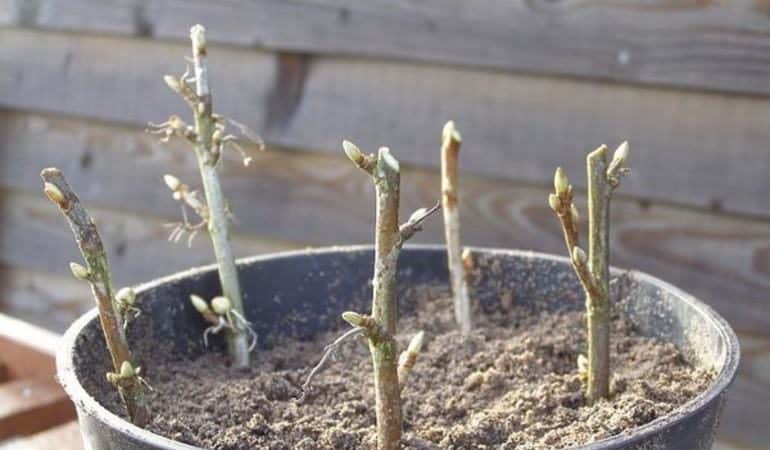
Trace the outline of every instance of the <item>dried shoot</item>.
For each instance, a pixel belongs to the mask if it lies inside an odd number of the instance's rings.
[[[449,273],[454,305],[456,321],[461,331],[465,334],[470,333],[472,326],[467,280],[463,262],[460,233],[458,166],[458,156],[462,140],[460,133],[456,129],[453,121],[448,121],[444,127],[442,135],[441,156],[441,171],[442,201]]]
[[[44,183],[44,192],[66,217],[86,265],[70,262],[70,269],[77,279],[89,282],[98,309],[101,326],[112,361],[115,373],[107,373],[107,378],[116,386],[126,407],[129,418],[135,425],[144,426],[150,417],[144,393],[145,382],[139,375],[139,369],[134,367],[125,334],[124,314],[136,316],[138,310],[135,306],[135,295],[132,290],[122,290],[116,295],[113,290],[107,257],[99,234],[93,221],[58,169],[49,167],[40,173]]]
[[[619,184],[621,176],[629,172],[625,165],[628,155],[628,145],[625,141],[616,150],[612,159],[608,161],[607,148],[602,146],[587,155],[589,230],[589,255],[579,246],[578,231],[579,214],[573,202],[573,190],[565,173],[560,167],[556,170],[554,178],[554,193],[549,195],[548,203],[560,219],[565,240],[572,264],[586,294],[586,302],[588,337],[588,357],[579,361],[587,381],[587,397],[590,403],[609,395],[610,370],[609,363],[610,328],[609,271],[609,211],[611,195]]]

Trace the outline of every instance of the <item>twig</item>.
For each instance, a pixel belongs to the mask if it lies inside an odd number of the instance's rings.
[[[612,160],[608,161],[606,146],[602,146],[587,155],[589,236],[589,256],[578,246],[578,213],[573,201],[572,188],[563,170],[558,167],[554,177],[554,193],[549,195],[549,205],[559,217],[573,266],[586,294],[587,329],[588,339],[588,355],[585,362],[587,383],[587,398],[590,403],[609,395],[610,370],[609,363],[610,331],[609,270],[609,210],[611,194],[619,184],[621,176],[629,172],[625,165],[628,155],[628,145],[625,141],[615,152]]]
[[[399,226],[400,180],[400,165],[387,148],[380,148],[376,158],[372,155],[365,155],[352,143],[345,141],[343,145],[346,154],[354,164],[372,177],[376,192],[375,260],[374,266],[372,312],[371,318],[350,312],[344,314],[343,318],[355,327],[365,327],[374,368],[378,450],[396,450],[400,446],[401,426],[400,393],[395,335],[397,320],[397,267],[398,255],[403,244],[419,230],[423,221],[440,207],[439,203],[430,209],[422,209],[415,212],[405,224]]]
[[[129,347],[124,333],[122,316],[115,298],[110,275],[107,256],[95,224],[59,170],[55,168],[47,168],[40,173],[44,183],[44,192],[66,217],[86,265],[85,267],[75,263],[71,263],[73,275],[90,283],[91,289],[98,308],[100,320],[106,344],[110,353],[115,373],[120,373],[123,367],[133,367]],[[129,381],[120,384],[116,384],[131,421],[138,426],[143,426],[148,422],[150,415],[145,399],[142,383]]]
[[[448,264],[456,321],[462,333],[466,334],[470,333],[472,326],[467,280],[462,259],[460,232],[458,167],[458,156],[462,141],[461,135],[456,129],[453,121],[448,121],[444,127],[442,135],[441,156],[441,169],[442,201]]]
[[[363,333],[364,329],[359,327],[355,327],[350,329],[336,339],[330,344],[324,347],[324,350],[321,358],[317,365],[313,367],[302,386],[302,394],[299,399],[299,401],[303,401],[307,393],[315,376],[324,366],[329,357],[333,355],[345,341]]]

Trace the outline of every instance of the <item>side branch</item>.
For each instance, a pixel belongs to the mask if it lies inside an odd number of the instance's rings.
[[[101,324],[105,339],[113,364],[114,370],[119,373],[125,364],[132,365],[130,352],[122,325],[123,321],[114,296],[106,253],[95,224],[59,170],[55,168],[47,168],[40,173],[44,183],[44,193],[60,210],[67,219],[81,253],[86,263],[86,267],[71,263],[73,275],[90,283],[92,292],[97,304]],[[117,385],[128,412],[131,421],[140,426],[146,424],[149,419],[149,412],[144,396],[144,391],[141,383],[125,383],[125,385]]]

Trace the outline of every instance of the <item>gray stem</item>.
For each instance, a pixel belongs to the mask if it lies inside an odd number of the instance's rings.
[[[237,269],[229,239],[229,228],[227,206],[216,169],[217,157],[212,144],[212,136],[215,129],[211,94],[209,89],[206,59],[207,48],[204,27],[197,25],[191,29],[191,37],[193,53],[193,61],[198,101],[193,107],[196,134],[195,151],[197,157],[207,204],[209,209],[208,228],[216,258],[223,295],[229,299],[235,311],[245,317]],[[234,366],[245,367],[249,365],[249,343],[245,330],[227,330],[226,338],[228,345],[228,351]]]

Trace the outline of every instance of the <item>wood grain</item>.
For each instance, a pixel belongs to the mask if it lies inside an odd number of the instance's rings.
[[[22,435],[31,434],[71,420],[75,417],[74,407],[58,383],[52,376],[38,378],[20,379],[0,385],[0,440],[13,435]]]
[[[0,262],[18,268],[66,274],[66,261],[76,260],[75,249],[52,208],[37,193],[39,186],[35,178],[42,161],[60,166],[100,221],[119,282],[134,282],[211,260],[207,242],[200,238],[191,251],[165,244],[163,223],[177,216],[177,208],[161,183],[161,176],[173,165],[173,172],[184,181],[194,183],[195,162],[192,153],[179,145],[161,148],[136,131],[96,125],[74,126],[72,121],[30,118],[30,140],[16,139],[12,156],[4,144],[0,153],[0,187],[29,190],[27,194],[6,193],[0,197],[0,208],[7,212],[0,217]],[[741,330],[768,335],[770,324],[764,292],[770,287],[770,265],[766,260],[770,246],[770,228],[766,221],[751,221],[680,208],[620,199],[613,206],[613,262],[661,275],[710,302]],[[367,243],[372,237],[372,193],[368,182],[342,157],[276,150],[256,155],[254,165],[246,169],[233,162],[224,165],[224,188],[238,217],[241,236],[235,247],[239,256],[271,249],[264,239],[283,239],[283,248],[307,244]],[[563,248],[557,222],[545,204],[547,188],[533,187],[461,174],[465,242],[470,244],[530,248],[561,253]],[[402,199],[405,211],[434,203],[440,194],[437,172],[408,168],[404,173]],[[416,240],[442,242],[440,221],[431,221]],[[573,181],[581,181],[580,174],[571,174]],[[466,149],[473,149],[466,137]],[[619,194],[627,193],[625,184]]]
[[[467,145],[461,162],[464,172],[532,183],[548,183],[555,165],[563,165],[570,174],[582,173],[583,154],[602,143],[617,145],[623,138],[631,141],[633,174],[625,184],[625,192],[636,197],[767,217],[770,213],[765,194],[769,187],[770,160],[764,152],[770,133],[764,119],[770,115],[770,102],[758,99],[666,91],[447,68],[339,58],[291,58],[262,52],[217,48],[211,54],[216,109],[246,123],[273,145],[336,153],[343,138],[351,139],[369,151],[388,144],[403,161],[423,167],[437,167],[440,129],[446,119],[455,119]],[[62,113],[141,126],[149,120],[161,121],[172,112],[184,112],[187,107],[162,84],[161,74],[180,72],[188,46],[147,41],[34,32],[0,29],[0,106]],[[20,129],[16,135],[2,139],[6,152],[20,141],[38,139],[34,130]],[[97,152],[104,139],[69,134],[81,146]],[[25,125],[3,124],[2,135],[10,136],[13,127]]]
[[[4,314],[0,314],[0,361],[5,369],[5,374],[8,379],[19,379],[35,377],[45,377],[53,379],[55,372],[54,356],[58,343],[58,335],[34,325],[22,321]],[[0,310],[4,310],[3,300],[10,287],[0,276]]]
[[[370,0],[366,2],[351,0],[233,0],[225,2],[198,0],[38,0],[31,2],[4,1],[0,22],[7,25],[144,37],[186,39],[190,24],[203,23],[211,29],[211,39],[222,43],[309,54],[348,55],[553,74],[750,93],[770,94],[770,59],[766,56],[770,41],[766,2],[707,2],[670,0],[611,2],[596,0],[475,0],[472,6],[461,0]]]
[[[54,427],[28,437],[14,439],[7,442],[0,443],[0,450],[50,450],[54,449],[63,450],[85,450],[83,444],[77,420],[65,424]]]

